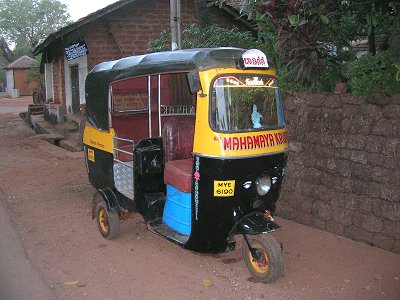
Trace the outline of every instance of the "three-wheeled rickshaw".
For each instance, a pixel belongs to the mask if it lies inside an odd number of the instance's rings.
[[[121,215],[129,211],[138,212],[143,216],[150,230],[190,250],[201,252],[216,253],[235,249],[235,235],[243,234],[243,256],[248,269],[261,282],[273,282],[283,274],[283,258],[281,245],[269,234],[279,228],[273,217],[286,167],[288,143],[276,73],[265,54],[257,49],[246,50],[234,48],[214,48],[163,52],[129,57],[99,64],[88,75],[86,81],[86,99],[87,121],[83,136],[87,171],[91,183],[97,190],[92,203],[93,218],[97,219],[98,229],[104,238],[113,239],[119,235]]]

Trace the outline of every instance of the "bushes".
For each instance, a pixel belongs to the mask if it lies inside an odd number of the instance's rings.
[[[376,53],[376,55],[368,54],[359,59],[350,51],[340,53],[336,59],[340,64],[327,60],[324,66],[324,70],[310,86],[310,80],[300,80],[296,73],[307,73],[305,67],[309,67],[309,63],[305,60],[304,67],[295,68],[293,64],[291,71],[284,68],[279,64],[278,74],[281,87],[287,90],[309,90],[319,92],[333,92],[337,83],[342,82],[346,83],[351,93],[356,96],[369,95],[374,97],[379,95],[388,96],[400,92],[400,81],[396,80],[400,75],[400,54],[398,49],[393,49]],[[193,25],[182,32],[182,48],[186,49],[193,48],[199,48],[229,46],[243,48],[257,48],[263,51],[269,56],[275,58],[280,58],[280,52],[273,47],[273,41],[264,42],[258,41],[254,38],[251,32],[243,32],[235,27],[228,29],[213,25],[203,28]],[[170,30],[164,29],[161,34],[160,38],[149,43],[149,51],[154,52],[170,50]],[[307,72],[315,75],[316,71],[310,67],[313,70]],[[297,62],[302,57],[296,57]],[[302,74],[303,77],[308,74]]]
[[[204,28],[201,28],[196,25],[192,25],[182,32],[182,49],[201,48],[224,47],[253,48],[257,48],[265,51],[265,45],[255,39],[250,31],[240,31],[236,26],[229,29],[214,25],[210,25]],[[151,52],[166,51],[171,49],[170,36],[170,29],[163,29],[160,35],[160,38],[149,42],[148,49]]]
[[[356,96],[369,95],[375,96],[380,95],[389,96],[397,92],[400,92],[400,82],[396,80],[396,71],[397,73],[396,65],[400,64],[399,53],[396,51],[388,51],[390,50],[377,53],[376,55],[368,54],[357,60],[350,63],[347,68],[346,75],[348,79],[348,84],[351,90],[352,94]]]

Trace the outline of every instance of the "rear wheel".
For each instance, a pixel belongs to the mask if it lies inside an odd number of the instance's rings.
[[[283,275],[283,256],[280,243],[279,243],[269,234],[258,235],[249,237],[248,238],[251,243],[253,248],[255,248],[258,253],[259,259],[254,258],[246,242],[242,249],[245,263],[252,275],[254,275],[259,282],[270,283],[276,281],[279,277]]]
[[[99,230],[103,237],[107,239],[114,239],[118,237],[120,232],[120,226],[118,213],[114,212],[109,212],[104,201],[102,201],[97,204],[96,209],[96,216],[98,227]]]

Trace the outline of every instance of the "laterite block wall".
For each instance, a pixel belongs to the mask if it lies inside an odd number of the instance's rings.
[[[400,95],[371,101],[364,98],[355,98],[349,95],[321,94],[304,94],[294,95],[285,94],[284,105],[290,140],[290,157],[280,200],[279,199],[277,214],[286,218],[394,252],[400,253]]]

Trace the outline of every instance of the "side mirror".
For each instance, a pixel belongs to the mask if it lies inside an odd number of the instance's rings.
[[[195,94],[201,90],[202,90],[199,74],[200,73],[196,70],[187,74],[187,76],[190,92],[191,94]]]

